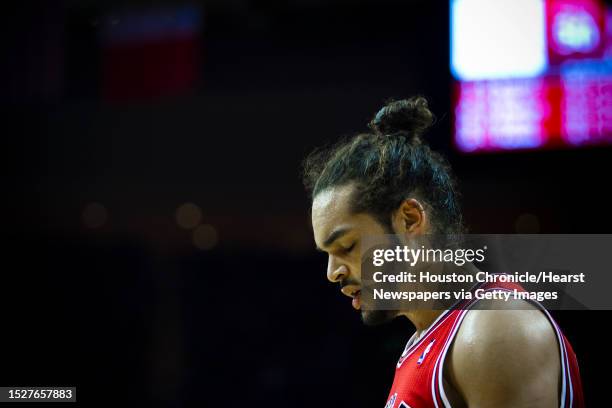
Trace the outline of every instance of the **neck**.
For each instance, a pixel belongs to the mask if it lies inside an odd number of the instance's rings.
[[[423,331],[429,328],[433,323],[445,310],[417,309],[415,310],[409,310],[400,312],[399,315],[402,315],[408,318],[416,328],[417,336]],[[473,264],[467,263],[461,268],[465,274],[474,274],[479,271]]]
[[[423,331],[430,327],[431,325],[443,312],[442,310],[431,310],[423,309],[421,310],[416,310],[401,312],[400,315],[406,316],[413,324],[416,328],[417,334],[418,335]]]

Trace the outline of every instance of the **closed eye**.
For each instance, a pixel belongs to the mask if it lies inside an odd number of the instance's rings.
[[[350,247],[344,248],[343,252],[348,254],[349,253],[356,247],[356,242],[354,242],[354,243],[349,246]]]

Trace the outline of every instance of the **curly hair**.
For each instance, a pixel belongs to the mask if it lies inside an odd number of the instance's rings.
[[[435,120],[424,97],[413,97],[408,99],[388,102],[369,123],[370,131],[346,138],[329,147],[315,150],[303,162],[303,181],[312,201],[321,192],[332,187],[355,183],[356,189],[351,201],[352,213],[368,213],[374,216],[387,230],[391,231],[391,215],[406,198],[418,198],[433,214],[431,218],[434,233],[455,234],[462,232],[463,225],[456,183],[449,164],[443,156],[432,150],[421,138],[430,128]]]

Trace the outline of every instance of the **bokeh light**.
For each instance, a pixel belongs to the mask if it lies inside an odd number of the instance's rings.
[[[202,213],[200,208],[196,205],[192,203],[185,203],[178,207],[176,211],[176,219],[177,223],[181,228],[188,229],[192,229],[199,225],[201,221],[202,217]]]
[[[193,243],[196,248],[203,250],[209,250],[213,248],[217,245],[218,241],[218,235],[216,230],[212,225],[204,224],[197,227],[193,232]]]

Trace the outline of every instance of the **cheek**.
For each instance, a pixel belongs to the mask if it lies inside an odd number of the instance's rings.
[[[354,260],[349,263],[351,274],[356,278],[361,279],[361,263],[359,259]]]

